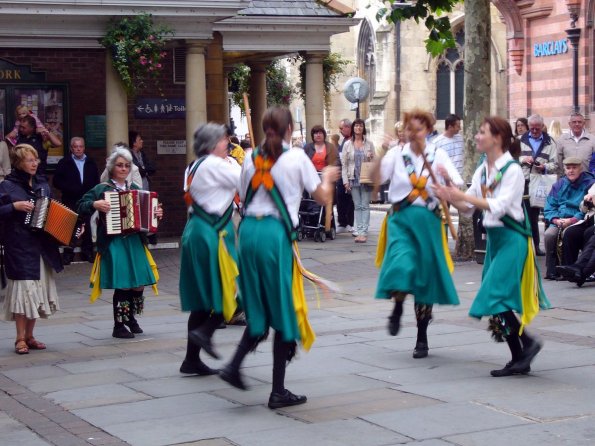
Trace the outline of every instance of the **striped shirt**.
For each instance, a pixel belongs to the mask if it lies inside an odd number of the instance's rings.
[[[434,139],[433,143],[436,147],[444,150],[461,176],[463,172],[464,158],[464,141],[462,135],[459,133],[450,138],[443,134]]]

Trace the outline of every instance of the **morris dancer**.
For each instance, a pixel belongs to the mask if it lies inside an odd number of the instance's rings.
[[[404,300],[407,294],[414,294],[417,328],[417,338],[413,358],[425,358],[428,354],[427,328],[432,318],[432,311],[434,303],[456,305],[459,301],[451,276],[453,265],[447,245],[445,229],[441,218],[440,205],[429,186],[432,182],[426,160],[429,165],[443,166],[455,185],[461,185],[463,181],[445,151],[426,141],[426,137],[433,131],[435,120],[430,113],[417,109],[405,114],[404,124],[411,140],[401,151],[391,150],[380,162],[380,184],[390,180],[388,197],[392,205],[392,213],[385,221],[379,242],[379,258],[376,265],[381,265],[376,294],[377,299],[394,299],[395,305],[389,320],[388,331],[391,336],[396,336],[399,332]],[[387,236],[385,248],[383,241]]]
[[[506,340],[513,358],[501,369],[491,371],[491,376],[498,377],[530,373],[530,364],[541,348],[541,344],[524,330],[541,308],[549,308],[549,303],[543,291],[538,270],[535,264],[534,249],[531,229],[526,210],[522,206],[524,179],[521,167],[508,152],[512,139],[512,131],[507,121],[498,117],[489,117],[484,119],[476,138],[478,152],[486,153],[487,159],[478,168],[473,176],[471,188],[465,193],[450,186],[437,186],[436,191],[441,198],[446,199],[464,213],[471,215],[476,208],[484,211],[483,223],[487,232],[487,248],[480,289],[469,311],[470,316],[480,318],[491,315],[490,326],[494,339],[500,342]],[[514,312],[521,314],[520,323]]]
[[[267,405],[272,409],[306,403],[307,397],[293,394],[284,385],[286,363],[294,356],[297,340],[301,340],[303,347],[309,349],[315,337],[307,319],[307,309],[300,272],[302,271],[295,245],[299,205],[304,187],[321,205],[330,200],[334,189],[334,182],[338,177],[338,169],[334,167],[324,168],[322,175],[322,185],[313,165],[301,148],[290,148],[289,144],[293,130],[293,120],[290,112],[287,108],[272,107],[265,112],[262,125],[266,136],[265,142],[250,155],[246,156],[242,169],[240,195],[244,203],[245,215],[239,230],[240,288],[247,318],[248,325],[232,360],[220,373],[221,378],[237,388],[246,389],[239,370],[244,358],[266,334],[270,326],[274,329],[272,392]]]
[[[140,233],[107,235],[104,218],[100,218],[97,230],[97,253],[91,275],[91,283],[92,291],[90,299],[92,304],[99,296],[102,289],[114,289],[113,306],[114,325],[112,336],[116,338],[133,338],[143,332],[134,315],[140,315],[144,307],[144,285],[153,285],[154,292],[157,293],[156,284],[159,278],[157,268],[147,247],[146,237]],[[110,211],[110,203],[104,197],[104,192],[123,191],[140,188],[135,184],[129,184],[126,180],[132,166],[132,156],[129,150],[117,145],[105,162],[110,179],[99,184],[85,194],[78,202],[78,213],[83,216],[92,214],[96,209],[101,215]],[[160,220],[164,214],[160,206],[155,213]]]
[[[228,140],[225,126],[213,122],[199,126],[194,135],[194,151],[198,160],[191,166],[187,181],[186,201],[190,209],[189,217],[181,239],[181,262],[179,286],[182,311],[190,311],[188,323],[188,338],[186,355],[179,372],[202,375],[210,375],[218,373],[203,363],[199,356],[201,348],[213,357],[219,358],[211,343],[211,337],[224,318],[229,321],[236,310],[236,288],[235,279],[238,273],[236,262],[236,239],[232,219],[233,201],[239,183],[241,168],[235,160],[228,156]]]

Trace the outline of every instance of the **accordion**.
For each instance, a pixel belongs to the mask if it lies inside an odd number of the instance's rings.
[[[73,211],[61,203],[48,197],[41,197],[34,200],[34,209],[25,216],[25,226],[33,230],[42,230],[50,235],[64,245],[70,245],[72,238],[77,237],[80,230],[77,227],[78,214]]]
[[[155,214],[158,207],[158,193],[141,190],[130,190],[128,191],[121,191],[105,192],[104,197],[110,204],[110,209],[105,215],[105,221],[106,233],[110,235],[125,234],[137,232],[157,233],[158,220]]]

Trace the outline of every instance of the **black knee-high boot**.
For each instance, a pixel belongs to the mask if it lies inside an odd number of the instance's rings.
[[[281,332],[276,332],[275,335],[273,349],[273,369],[272,390],[267,407],[273,409],[301,404],[307,402],[307,397],[302,395],[296,395],[286,389],[284,385],[286,365],[289,360],[293,357],[296,344],[294,341],[290,342],[283,341],[283,336]]]
[[[403,303],[407,294],[400,292],[394,292],[391,297],[394,299],[395,303],[391,316],[389,316],[388,331],[391,336],[396,336],[400,329],[400,321],[402,316],[403,310]]]
[[[518,361],[522,355],[522,347],[518,332],[519,326],[518,321],[512,312],[507,312],[493,316],[490,320],[490,324],[488,329],[492,331],[492,336],[496,342],[502,342],[506,341],[511,353],[511,360],[501,369],[495,369],[490,372],[492,376],[497,377],[511,376],[516,373],[511,370],[512,365]],[[530,369],[529,367],[521,372],[524,374],[529,373]]]
[[[129,320],[130,311],[130,303],[127,290],[115,289],[113,297],[113,307],[114,327],[112,336],[116,338],[122,338],[126,339],[130,338],[134,338],[134,334],[128,331],[124,324]]]
[[[432,317],[432,313],[433,305],[417,304],[414,304],[417,323],[417,338],[415,348],[412,357],[417,359],[427,357],[429,348],[428,349],[427,329]]]
[[[216,328],[220,325],[223,320],[223,314],[210,313],[208,318],[198,327],[188,332],[188,340],[204,350],[208,354],[218,360],[220,357],[212,345],[211,338]]]
[[[200,351],[200,347],[194,344],[188,338],[187,343],[186,356],[180,368],[180,373],[195,374],[203,376],[212,375],[217,373],[217,371],[207,366],[199,357]],[[199,328],[209,317],[209,313],[200,311],[192,311],[189,317],[187,326],[188,332]]]
[[[518,335],[520,328],[520,323],[515,315],[511,310],[500,314],[500,315],[506,322],[514,333],[519,337],[522,344],[522,352],[518,360],[512,363],[510,368],[513,373],[528,373],[530,370],[530,365],[532,361],[542,348],[542,344],[529,335],[525,328],[522,335]]]
[[[143,332],[136,319],[134,314],[142,314],[144,306],[144,301],[143,290],[138,291],[132,289],[126,291],[130,305],[130,310],[128,320],[124,322],[129,328],[132,333],[137,334],[142,334]]]
[[[242,390],[247,390],[247,387],[243,381],[240,371],[241,365],[244,359],[250,351],[254,351],[261,340],[265,339],[268,333],[260,337],[254,337],[250,336],[249,329],[250,328],[246,327],[232,359],[220,372],[220,377],[233,386]]]

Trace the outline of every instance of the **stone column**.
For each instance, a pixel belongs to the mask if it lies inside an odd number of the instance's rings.
[[[121,80],[113,66],[110,51],[106,51],[106,143],[107,145],[106,150],[109,155],[114,144],[118,142],[124,142],[128,143],[128,114],[127,95],[125,91]]]
[[[187,163],[191,162],[194,158],[193,145],[193,134],[199,124],[207,122],[206,78],[205,65],[205,52],[206,42],[194,41],[187,41],[185,83],[186,132],[186,142],[187,146],[186,153]]]
[[[264,134],[262,130],[262,118],[267,107],[266,76],[266,69],[269,63],[263,62],[257,63],[248,63],[251,71],[249,86],[249,100],[251,112],[252,127],[254,132],[254,141],[252,142],[253,146],[261,143],[264,138]]]
[[[225,123],[229,125],[230,123],[231,114],[229,96],[229,74],[233,69],[233,67],[225,66],[224,69],[223,88],[224,96],[225,96],[223,104],[223,114],[225,121]]]
[[[311,128],[315,125],[324,125],[324,99],[323,76],[323,67],[322,62],[327,53],[306,53],[306,80],[305,103],[305,112],[306,126],[305,139],[309,139]]]

